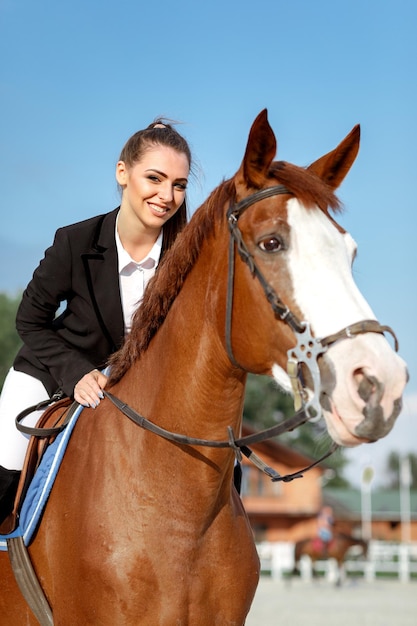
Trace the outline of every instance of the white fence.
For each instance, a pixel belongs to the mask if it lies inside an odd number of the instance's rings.
[[[407,582],[413,577],[417,577],[417,543],[394,543],[378,541],[370,541],[367,558],[356,555],[354,549],[348,555],[344,565],[344,575],[354,575],[362,576],[370,582],[379,576],[397,577],[400,581]],[[290,542],[264,542],[256,544],[261,563],[261,569],[264,574],[270,574],[273,579],[281,579],[291,573],[294,567],[294,544]],[[330,580],[334,579],[337,574],[337,564],[332,558],[327,561],[316,561],[315,570],[323,574]],[[299,565],[301,576],[306,579],[312,578],[312,565],[309,557],[303,556]]]

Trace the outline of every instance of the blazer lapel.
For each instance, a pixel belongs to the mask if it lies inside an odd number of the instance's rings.
[[[95,313],[104,335],[114,351],[122,345],[124,338],[124,322],[119,285],[118,260],[115,239],[115,226],[116,218],[119,208],[103,217],[97,226],[91,252],[83,254],[82,257],[86,273],[86,278]]]

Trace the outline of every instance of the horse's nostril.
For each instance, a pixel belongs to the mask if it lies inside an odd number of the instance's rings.
[[[366,379],[364,376],[363,370],[362,368],[358,368],[354,370],[353,375],[353,380],[358,391],[359,396],[366,402],[366,395],[364,387],[366,386]]]
[[[390,431],[401,409],[402,402],[400,398],[394,401],[391,415],[384,417],[384,411],[381,403],[385,388],[383,383],[378,380],[375,376],[370,376],[362,372],[362,378],[359,384],[358,393],[366,404],[363,410],[364,419],[355,429],[355,433],[360,437],[368,439],[370,441],[374,441],[383,437]]]
[[[371,379],[363,376],[359,385],[358,386],[358,393],[362,400],[368,402],[371,396],[375,390],[375,385]]]
[[[374,376],[367,375],[363,369],[359,369],[354,372],[354,378],[357,384],[358,395],[366,404],[370,403],[374,406],[379,404],[383,394],[384,389],[384,385]]]

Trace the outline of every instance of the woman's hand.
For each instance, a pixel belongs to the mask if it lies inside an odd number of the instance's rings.
[[[87,407],[89,406],[93,408],[97,407],[103,397],[102,389],[104,388],[107,382],[107,377],[96,369],[83,376],[83,378],[74,386],[74,399],[80,404]]]

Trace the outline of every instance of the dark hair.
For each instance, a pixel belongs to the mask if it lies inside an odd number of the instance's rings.
[[[166,146],[186,155],[191,171],[192,163],[191,151],[187,142],[173,127],[169,122],[159,117],[146,128],[137,132],[128,139],[121,152],[119,157],[119,161],[123,161],[128,167],[132,167],[136,162],[140,161],[146,151],[155,146]],[[187,214],[186,197],[184,201],[172,218],[165,223],[163,230],[163,242],[161,254],[170,248],[177,235],[187,223]]]

